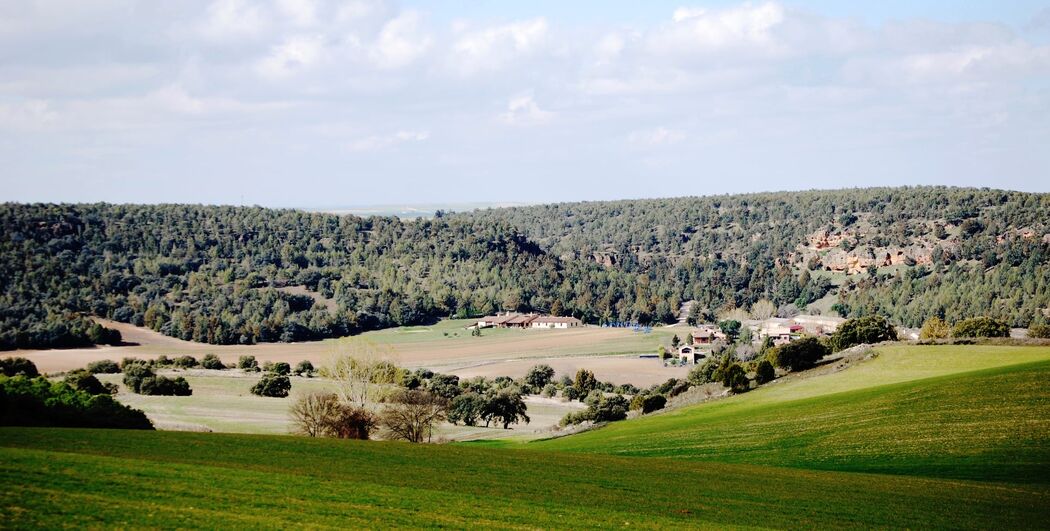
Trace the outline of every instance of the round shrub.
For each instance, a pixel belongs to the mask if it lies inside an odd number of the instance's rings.
[[[291,367],[289,363],[283,362],[277,362],[269,365],[268,372],[281,376],[286,376],[291,374]]]
[[[770,361],[766,360],[762,360],[756,367],[756,374],[755,381],[761,385],[769,382],[775,379],[775,369]]]
[[[667,400],[664,396],[656,394],[658,395],[651,395],[647,396],[642,400],[641,407],[642,413],[645,414],[662,409],[665,407]]]
[[[191,356],[185,355],[186,356],[181,356],[174,359],[174,366],[180,368],[193,368],[199,366],[198,362],[195,358]]]
[[[202,368],[212,370],[223,370],[227,368],[220,359],[216,355],[212,354],[206,354],[202,359],[200,363]]]
[[[251,393],[259,396],[284,398],[288,396],[291,385],[290,379],[286,376],[272,373],[266,373],[251,389]]]
[[[92,395],[109,394],[109,389],[104,386],[92,373],[84,369],[69,372],[63,380],[65,384],[79,391],[82,391]]]
[[[830,354],[830,350],[816,338],[809,337],[797,340],[782,346],[777,347],[770,351],[769,357],[771,362],[776,366],[791,371],[797,371],[813,367],[817,361]]]
[[[982,338],[1009,337],[1010,333],[1010,327],[1006,322],[988,317],[978,317],[964,320],[956,324],[951,331],[954,338]]]
[[[86,367],[87,371],[93,374],[116,374],[121,372],[119,365],[115,362],[107,359],[108,360],[101,360],[89,363]]]
[[[839,351],[860,344],[872,344],[887,341],[896,341],[898,338],[896,330],[883,316],[872,315],[848,320],[840,325],[831,338],[831,345],[834,351]]]
[[[312,363],[308,360],[302,360],[296,365],[294,373],[298,375],[304,377],[311,377],[315,374],[316,370]]]
[[[34,378],[40,375],[33,362],[23,357],[13,357],[0,359],[0,373],[6,376],[12,376],[21,375],[30,378]]]
[[[250,372],[259,372],[259,365],[255,357],[249,355],[247,356],[240,356],[237,364],[237,368]]]
[[[1037,324],[1033,323],[1028,330],[1028,338],[1046,339],[1050,339],[1050,325],[1046,324]]]

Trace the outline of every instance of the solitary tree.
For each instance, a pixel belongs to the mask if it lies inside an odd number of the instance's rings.
[[[939,339],[944,339],[950,337],[951,334],[951,330],[947,323],[938,317],[934,316],[929,319],[924,323],[920,332],[920,339],[924,340]]]
[[[525,383],[529,385],[535,390],[539,390],[552,381],[555,375],[555,370],[547,364],[541,364],[532,367],[526,375],[525,378]]]
[[[508,429],[509,424],[515,424],[521,422],[528,424],[530,420],[529,416],[526,414],[527,408],[521,394],[510,390],[503,390],[488,398],[485,405],[483,416],[487,425],[490,420],[495,423],[503,425],[503,429]]]

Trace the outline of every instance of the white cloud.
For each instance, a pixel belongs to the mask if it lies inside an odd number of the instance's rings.
[[[653,129],[634,131],[629,135],[628,140],[632,145],[643,147],[662,146],[675,144],[681,141],[685,138],[685,134],[679,130],[674,130],[663,127],[658,127]]]
[[[324,50],[323,39],[318,36],[295,36],[287,39],[279,45],[273,47],[268,55],[257,63],[256,68],[261,75],[271,78],[284,78],[313,67],[321,60]]]
[[[292,23],[298,26],[311,26],[317,24],[318,10],[318,6],[315,0],[277,0],[277,5],[281,13],[287,17]]]
[[[541,125],[549,122],[555,117],[555,113],[541,109],[534,100],[532,95],[520,95],[511,98],[508,103],[506,112],[499,114],[498,118],[504,123],[513,126],[526,126]]]
[[[213,40],[228,40],[259,36],[269,29],[270,23],[269,13],[261,6],[247,0],[215,0],[206,8],[206,16],[200,27],[201,33],[206,37]]]
[[[380,32],[376,41],[370,52],[370,57],[376,66],[385,69],[395,69],[409,65],[425,53],[431,45],[432,39],[421,26],[422,17],[417,11],[406,11],[385,24]]]
[[[516,57],[532,54],[541,48],[548,37],[548,23],[543,17],[462,33],[452,45],[452,62],[461,73],[468,74],[480,71],[500,68]]]
[[[364,152],[368,152],[384,150],[400,144],[426,141],[430,136],[429,131],[406,130],[402,130],[389,135],[381,136],[371,136],[354,141],[347,146],[351,151]]]
[[[777,47],[774,31],[785,19],[785,9],[777,3],[764,3],[759,5],[745,4],[740,6],[715,10],[687,8],[677,9],[673,14],[671,23],[653,34],[650,43],[654,50],[669,53],[683,53],[687,54],[715,52],[731,49],[755,49],[765,51],[776,51]]]

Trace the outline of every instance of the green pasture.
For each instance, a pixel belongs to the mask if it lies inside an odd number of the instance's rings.
[[[553,527],[704,528],[838,528],[861,527],[960,528],[1029,528],[1045,526],[1050,493],[1045,485],[1015,485],[748,465],[501,450],[460,446],[441,446],[225,434],[54,429],[0,428],[0,519],[11,528],[102,527],[207,527],[211,528],[366,527],[549,528]]]
[[[807,469],[844,470],[1031,483],[1050,483],[1050,388],[1045,384],[1050,374],[1050,348],[957,346],[893,346],[879,349],[879,357],[841,372],[812,378],[787,379],[743,395],[606,426],[583,434],[529,444],[529,448],[798,467]]]

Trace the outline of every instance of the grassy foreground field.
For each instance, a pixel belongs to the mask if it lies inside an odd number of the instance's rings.
[[[530,444],[531,448],[797,467],[811,469],[861,471],[955,478],[1050,484],[1050,355],[1050,348],[1011,347],[900,346],[880,349],[880,356],[859,366],[832,375],[782,382],[740,396],[625,422],[573,436]]]
[[[712,528],[745,527],[833,528],[868,526],[936,528],[1028,528],[1045,526],[1050,490],[1044,485],[1003,484],[742,465],[504,450],[456,446],[412,446],[403,444],[224,434],[1,428],[0,433],[0,516],[6,528],[118,526],[123,527],[416,527],[420,526],[530,528],[559,527],[673,527]]]

